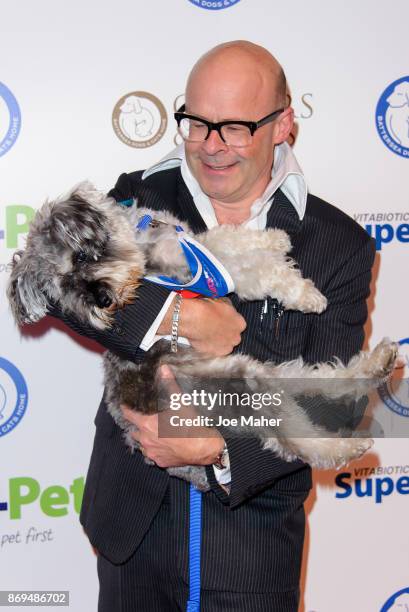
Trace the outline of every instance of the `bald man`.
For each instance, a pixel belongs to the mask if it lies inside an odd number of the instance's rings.
[[[111,194],[119,203],[138,197],[138,205],[172,212],[196,233],[219,224],[242,224],[250,228],[280,227],[291,236],[294,257],[306,277],[312,278],[330,304],[322,316],[283,310],[275,300],[242,303],[233,295],[233,304],[199,299],[182,301],[179,336],[185,336],[198,351],[213,355],[226,355],[235,350],[265,360],[280,362],[302,356],[308,363],[337,358],[346,361],[361,348],[374,249],[368,235],[344,213],[308,193],[305,180],[290,147],[286,143],[293,125],[294,111],[286,105],[286,81],[282,68],[267,50],[246,41],[236,41],[213,48],[196,63],[187,81],[186,102],[175,116],[184,143],[148,170],[121,175]],[[188,590],[188,483],[169,476],[161,467],[204,464],[212,490],[203,495],[202,611],[297,612],[299,601],[299,584],[304,532],[304,502],[311,487],[311,468],[299,461],[288,463],[261,449],[256,437],[239,438],[220,427],[212,438],[159,438],[157,416],[136,415],[123,407],[124,415],[139,428],[135,437],[155,466],[148,466],[140,452],[130,455],[102,400],[96,419],[96,435],[80,518],[93,546],[99,551],[100,612],[133,611],[148,612],[185,610]],[[109,332],[97,332],[75,325],[77,329],[129,360],[140,360],[159,337],[170,333],[175,294],[144,281],[134,304],[117,313],[115,327]],[[326,416],[318,411],[316,418],[322,423]],[[324,423],[337,429],[340,422]]]

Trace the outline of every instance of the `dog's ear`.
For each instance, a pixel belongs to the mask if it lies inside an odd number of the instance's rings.
[[[106,200],[106,194],[98,189],[89,181],[85,180],[75,186],[68,195],[63,199],[79,199],[89,203],[97,206]]]
[[[24,251],[17,251],[14,255],[12,261],[12,269],[7,290],[8,299],[15,319],[18,325],[37,322],[47,314],[48,301],[38,286],[35,275],[31,269],[29,258]]]

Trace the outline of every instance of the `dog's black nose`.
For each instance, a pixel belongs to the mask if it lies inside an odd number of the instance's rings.
[[[112,299],[109,292],[109,288],[105,284],[97,282],[93,282],[88,284],[88,289],[91,293],[95,301],[96,305],[100,308],[108,308],[112,303]]]

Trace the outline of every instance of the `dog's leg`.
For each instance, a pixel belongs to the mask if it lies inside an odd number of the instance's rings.
[[[347,365],[343,365],[340,361],[333,363],[324,363],[313,366],[303,364],[302,360],[280,364],[272,367],[272,376],[282,379],[289,379],[288,383],[294,394],[308,396],[312,396],[320,394],[330,399],[335,399],[348,396],[358,398],[385,382],[392,372],[394,368],[398,353],[398,344],[385,339],[377,345],[373,351],[362,351],[351,359]]]
[[[379,376],[383,380],[392,367],[396,353],[396,345],[384,342],[371,354],[364,354],[352,361],[351,370],[341,364],[335,365],[323,364],[316,367],[305,366],[301,360],[277,366],[268,363],[262,364],[242,355],[227,358],[203,359],[193,359],[186,354],[182,359],[171,356],[168,361],[178,375],[195,382],[211,377],[219,380],[242,381],[245,390],[255,393],[285,389],[285,398],[280,406],[271,406],[255,412],[255,416],[280,419],[280,428],[272,427],[268,424],[260,430],[252,426],[252,422],[241,418],[236,406],[214,405],[211,415],[216,419],[220,416],[231,418],[238,417],[239,425],[234,425],[231,429],[235,435],[249,434],[259,436],[264,440],[265,448],[269,448],[287,461],[299,457],[315,467],[324,468],[338,467],[360,456],[373,445],[369,438],[350,437],[350,432],[341,431],[333,433],[311,422],[307,414],[292,395],[322,395],[326,397],[333,397],[356,394],[350,380],[343,377],[356,375]],[[335,380],[338,374],[342,382],[348,382],[334,393],[326,384],[326,376],[329,371]],[[379,384],[380,378],[366,378],[373,385]],[[199,412],[209,414],[207,406],[198,407]],[[311,382],[313,386],[313,393],[307,384]],[[171,361],[179,359],[179,363]],[[308,380],[301,380],[303,376]],[[348,433],[348,437],[342,437]]]
[[[360,457],[373,446],[373,441],[371,438],[337,437],[313,437],[311,438],[288,438],[287,440],[270,438],[264,444],[263,448],[270,450],[286,461],[293,461],[298,458],[303,460],[314,468],[323,469],[337,469]]]
[[[191,276],[189,268],[184,254],[178,239],[178,234],[175,229],[175,226],[182,226],[189,233],[189,227],[185,222],[181,222],[175,217],[166,211],[157,211],[145,208],[138,208],[133,211],[132,224],[137,227],[141,219],[146,216],[151,217],[154,225],[135,231],[135,241],[138,246],[144,253],[146,260],[147,274],[162,274],[178,278],[182,283],[190,280]]]
[[[287,381],[264,378],[263,374],[271,373],[273,366],[269,364],[262,365],[249,358],[237,355],[227,360],[220,358],[212,360],[202,360],[197,364],[188,363],[173,367],[178,376],[197,383],[201,389],[200,377],[204,378],[212,373],[218,385],[228,378],[228,390],[213,406],[210,412],[207,405],[197,407],[198,412],[212,417],[214,424],[222,417],[225,425],[233,435],[239,436],[248,435],[260,438],[264,448],[276,453],[287,462],[299,458],[320,469],[339,467],[360,456],[373,445],[369,438],[354,438],[347,432],[349,437],[343,438],[343,432],[333,432],[313,423],[306,412],[293,397],[291,389],[293,381],[288,381],[288,385],[281,385]],[[240,389],[241,397],[248,395],[253,397],[275,393],[284,387],[280,404],[264,406],[253,410],[251,406],[243,407],[242,400],[235,403],[224,402],[223,397],[232,395],[235,389]],[[208,378],[204,384],[206,391],[213,386]],[[276,424],[270,424],[273,417]]]
[[[262,251],[254,251],[251,255],[251,268],[244,261],[241,265],[239,261],[232,262],[228,268],[234,280],[237,294],[243,299],[263,299],[270,297],[277,299],[287,309],[297,310],[307,313],[311,312],[320,313],[326,309],[327,303],[326,299],[310,279],[304,279],[298,269],[294,267],[294,263],[278,253],[267,254]]]
[[[188,351],[178,355],[170,354],[164,356],[162,362],[174,367],[177,374],[187,380],[213,379],[226,380],[234,379],[249,381],[263,381],[264,386],[269,383],[272,387],[278,381],[294,395],[317,395],[322,394],[332,398],[342,397],[346,395],[357,396],[365,394],[369,389],[377,386],[386,380],[392,371],[397,357],[398,347],[396,343],[383,340],[373,351],[362,352],[352,358],[346,366],[339,361],[313,365],[305,364],[301,358],[276,365],[270,362],[263,363],[244,355],[211,358],[201,357]],[[336,381],[340,383],[337,388]],[[327,380],[331,380],[330,386]]]
[[[151,244],[148,255],[147,264],[148,274],[160,274],[176,278],[182,283],[187,282],[191,279],[191,273],[184,254],[179,242],[175,236],[171,236],[160,239]]]
[[[205,492],[210,490],[210,486],[207,479],[206,472],[205,468],[201,466],[183,466],[177,467],[167,468],[168,473],[172,476],[178,477],[191,483],[199,490]]]
[[[300,271],[295,266],[295,262],[285,255],[292,248],[288,235],[281,230],[274,229],[267,231],[251,231],[241,227],[222,226],[213,229],[199,237],[200,241],[224,264],[234,280],[236,293],[243,299],[253,300],[273,297],[283,304],[286,309],[293,309],[305,312],[313,312],[320,313],[326,309],[327,300],[314,285],[311,280],[303,278]]]
[[[367,437],[351,437],[351,432],[344,431],[330,432],[323,427],[312,423],[305,411],[301,408],[294,398],[287,394],[280,409],[280,413],[282,421],[277,433],[277,437],[264,440],[263,448],[271,450],[287,461],[292,461],[296,458],[299,458],[316,468],[323,469],[338,468],[359,457],[372,447],[374,441]]]

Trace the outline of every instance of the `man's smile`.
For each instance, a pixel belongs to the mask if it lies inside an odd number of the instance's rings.
[[[218,164],[211,162],[210,163],[203,160],[201,160],[202,164],[207,172],[212,173],[218,173],[216,174],[225,173],[230,171],[236,166],[238,162],[235,162],[227,164]]]

